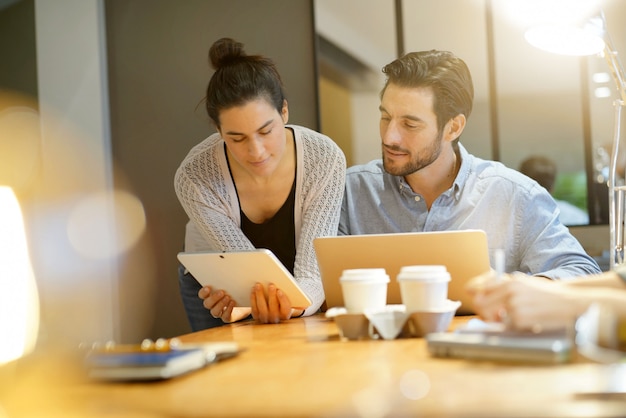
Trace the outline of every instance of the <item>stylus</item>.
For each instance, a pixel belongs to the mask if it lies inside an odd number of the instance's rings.
[[[495,266],[496,280],[501,280],[505,271],[505,265],[504,250],[502,249],[496,249],[494,253],[494,260]]]

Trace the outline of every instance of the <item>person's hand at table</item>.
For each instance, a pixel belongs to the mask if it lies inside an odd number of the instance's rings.
[[[250,298],[252,315],[255,320],[260,323],[278,323],[282,320],[287,320],[294,316],[299,316],[303,314],[303,310],[293,309],[289,298],[279,289],[273,284],[268,284],[267,295],[267,299],[264,288],[262,284],[256,283],[252,290]]]
[[[210,286],[204,286],[199,290],[198,295],[203,301],[204,306],[214,318],[219,318],[226,323],[236,322],[250,315],[250,308],[244,307],[236,307],[236,302],[223,290],[215,290],[214,292]]]
[[[567,285],[563,282],[525,275],[520,273],[506,274],[496,278],[495,272],[491,271],[471,280],[466,289],[473,295],[473,304],[477,314],[486,321],[504,322],[508,329],[540,331],[561,328],[570,324],[583,312],[587,305],[581,298],[580,290]]]

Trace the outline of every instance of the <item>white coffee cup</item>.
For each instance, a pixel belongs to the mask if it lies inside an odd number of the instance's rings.
[[[444,265],[416,265],[402,267],[397,277],[399,283],[402,301],[408,312],[433,310],[444,307],[448,296],[448,285],[450,281],[450,275]]]
[[[388,284],[390,280],[384,268],[364,268],[362,269],[348,269],[343,271],[340,281],[342,289],[345,308],[351,313],[362,313],[367,309],[377,309],[382,308],[386,305]]]

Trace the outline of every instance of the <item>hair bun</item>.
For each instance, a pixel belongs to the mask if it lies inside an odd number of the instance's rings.
[[[242,57],[246,56],[243,44],[230,38],[221,38],[212,45],[209,51],[209,59],[212,66],[215,70],[225,66]]]

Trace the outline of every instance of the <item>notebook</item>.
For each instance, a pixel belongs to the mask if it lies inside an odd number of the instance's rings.
[[[271,251],[267,249],[255,249],[246,251],[230,252],[184,252],[178,253],[178,259],[190,272],[200,284],[212,286],[213,289],[223,289],[237,302],[238,306],[250,306],[250,294],[255,283],[259,282],[264,285],[266,292],[268,283],[273,283],[288,296],[293,307],[304,309],[311,305],[311,300],[298,285],[291,274]]]
[[[339,279],[344,269],[367,268],[385,268],[390,278],[387,297],[387,304],[401,304],[400,288],[396,278],[402,266],[431,264],[436,265],[445,265],[451,277],[448,289],[448,299],[462,302],[457,314],[474,314],[470,296],[465,290],[465,284],[472,278],[490,270],[489,253],[486,234],[481,230],[450,231],[382,234],[354,235],[315,238],[314,244],[326,298],[326,308],[343,306],[343,297]]]

